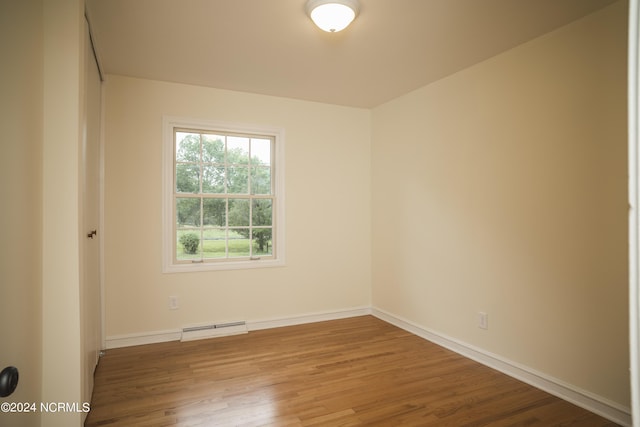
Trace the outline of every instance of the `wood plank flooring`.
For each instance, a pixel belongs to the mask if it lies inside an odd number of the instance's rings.
[[[251,332],[248,334],[182,343],[174,342],[109,350],[101,360],[96,372],[93,399],[85,426],[436,426],[612,426],[616,424],[370,316]]]

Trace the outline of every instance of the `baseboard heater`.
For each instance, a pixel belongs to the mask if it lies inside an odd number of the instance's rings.
[[[245,321],[234,322],[188,327],[182,328],[181,341],[188,341],[240,334],[248,333],[248,329]]]

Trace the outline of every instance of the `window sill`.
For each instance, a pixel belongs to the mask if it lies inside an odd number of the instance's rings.
[[[227,262],[205,263],[179,264],[167,264],[163,265],[163,273],[178,273],[199,272],[212,271],[239,270],[261,268],[284,267],[285,263],[283,259],[270,259],[268,260],[254,260],[248,261],[244,260],[235,262],[231,261]]]

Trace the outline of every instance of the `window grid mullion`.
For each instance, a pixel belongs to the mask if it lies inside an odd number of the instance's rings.
[[[249,257],[252,258],[253,256],[253,227],[252,229],[253,221],[253,198],[249,197],[249,231],[248,235],[249,241]]]
[[[203,140],[202,133],[200,133],[199,136],[199,157],[198,161],[199,171],[199,194],[203,194],[203,181],[204,175],[203,177],[204,172],[203,165]]]
[[[203,159],[203,136],[201,132],[199,135],[199,185],[200,217],[199,229],[200,241],[200,260],[204,260],[204,198],[202,197],[203,193],[204,170]]]
[[[225,196],[225,258],[229,258],[229,198]]]
[[[248,161],[247,166],[248,184],[248,188],[247,190],[250,195],[253,194],[252,172],[252,156],[253,138],[249,138],[249,142]]]
[[[200,231],[200,260],[204,259],[204,200],[201,196],[200,199]]]

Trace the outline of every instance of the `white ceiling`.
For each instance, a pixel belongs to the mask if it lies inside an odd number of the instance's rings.
[[[315,26],[305,13],[305,0],[87,0],[87,11],[103,72],[159,80],[359,107],[371,108],[474,64],[559,27],[610,4],[616,0],[360,0],[360,14],[347,30],[339,33],[324,33]]]

